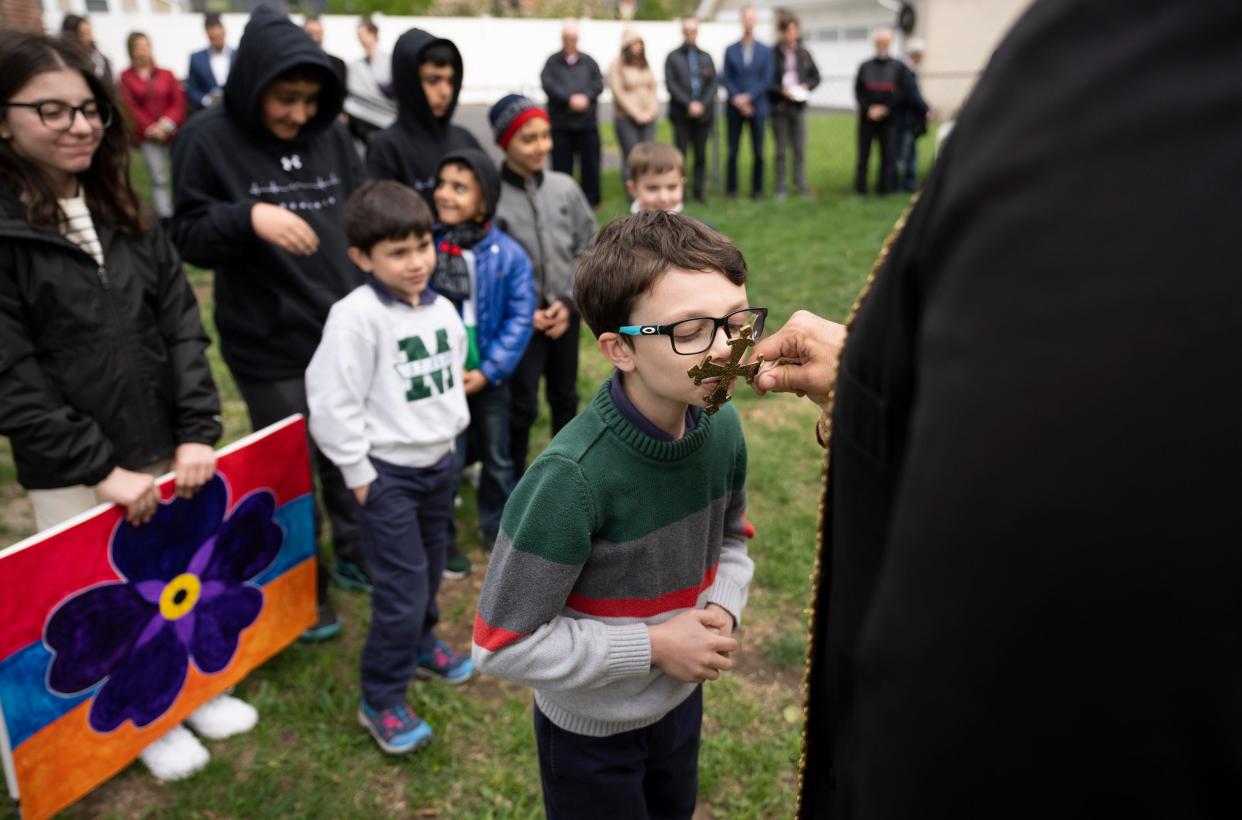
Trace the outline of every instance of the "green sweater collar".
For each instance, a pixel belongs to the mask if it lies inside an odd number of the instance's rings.
[[[592,402],[592,407],[609,429],[623,442],[632,449],[647,457],[658,461],[673,462],[684,458],[698,451],[711,435],[712,417],[704,413],[693,431],[678,440],[669,442],[656,440],[635,427],[617,408],[611,398],[611,378],[605,380]]]

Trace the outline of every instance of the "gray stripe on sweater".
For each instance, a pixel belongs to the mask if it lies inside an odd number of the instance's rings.
[[[670,591],[696,586],[701,582],[707,569],[718,560],[721,541],[725,532],[741,533],[741,515],[745,502],[744,489],[716,499],[703,509],[634,540],[613,543],[602,539],[594,541],[583,580],[575,587],[575,592],[592,599],[619,598],[653,598]],[[670,549],[671,545],[705,542],[709,544],[706,560],[698,550]],[[733,522],[725,521],[731,508],[738,511]]]
[[[559,613],[564,603],[562,599],[552,610],[537,608],[538,603],[549,604],[542,597],[550,587],[569,589],[581,566],[556,562],[514,548],[508,534],[502,529],[497,538],[487,570],[487,578],[502,577],[506,579],[504,584],[489,584],[485,582],[478,609],[481,616],[487,624],[521,634],[529,634]]]

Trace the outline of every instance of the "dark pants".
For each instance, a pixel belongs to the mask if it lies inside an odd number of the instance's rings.
[[[880,162],[877,172],[876,192],[881,194],[891,193],[895,187],[896,126],[892,116],[878,122],[867,119],[864,112],[859,115],[857,149],[857,163],[855,183],[855,190],[861,194],[867,194],[867,178],[872,142],[877,140],[879,144]]]
[[[805,107],[791,104],[784,104],[777,107],[772,114],[772,121],[775,140],[775,178],[774,189],[777,194],[786,193],[786,159],[788,149],[792,148],[792,173],[794,189],[798,194],[805,195],[809,193],[806,180],[805,163],[806,129]]]
[[[509,384],[491,385],[468,399],[470,414],[470,426],[457,440],[453,487],[458,488],[469,452],[481,461],[482,468],[477,496],[477,511],[479,526],[489,541],[493,541],[499,529],[501,514],[515,483],[510,436],[510,416],[511,392]],[[456,523],[450,518],[449,543],[456,543]]]
[[[333,547],[336,557],[364,566],[359,546],[359,530],[357,522],[357,503],[352,491],[347,487],[339,470],[316,446],[308,434],[310,460],[318,477],[322,503],[331,526]],[[304,379],[299,378],[272,382],[246,382],[235,379],[246,405],[252,428],[258,430],[295,413],[300,413],[309,419],[309,412]],[[321,604],[325,603],[329,575],[328,564],[323,556],[321,540],[322,516],[318,501],[314,508],[315,531],[318,565],[318,597]]]
[[[896,187],[909,192],[914,192],[917,188],[917,172],[918,168],[917,149],[917,137],[914,128],[898,128],[897,135],[897,152],[895,165],[896,181]]]
[[[746,118],[732,105],[727,105],[727,127],[728,149],[726,177],[726,193],[734,196],[737,192],[738,160],[742,132],[744,125],[749,127],[753,160],[751,191],[752,196],[758,197],[763,194],[764,158],[763,153],[766,117],[760,116]]]
[[[436,645],[433,630],[439,615],[436,599],[445,562],[448,527],[453,508],[453,454],[449,454],[431,468],[402,467],[371,458],[379,476],[370,487],[362,515],[363,548],[372,572],[372,616],[367,638],[361,656],[361,682],[363,697],[373,709],[386,709],[406,702],[408,686],[416,673],[418,652],[428,652]]]
[[[538,415],[538,389],[540,378],[546,376],[546,395],[550,410],[552,432],[553,436],[576,415],[578,406],[577,380],[581,318],[574,314],[566,331],[558,340],[551,340],[538,330],[534,333],[511,381],[512,395],[512,406],[510,418],[510,439],[515,478],[520,478],[525,471],[529,444],[530,431]]]
[[[604,737],[592,737],[569,732],[554,725],[535,705],[534,720],[545,809],[548,820],[591,818],[615,818],[629,820],[692,818],[697,798],[697,771],[702,715],[702,690],[699,686],[685,701],[652,726]]]
[[[581,187],[591,207],[597,206],[601,201],[600,182],[600,168],[601,156],[600,139],[597,126],[582,130],[552,129],[553,146],[552,151],[552,164],[553,170],[573,176],[575,157],[577,157],[580,173]]]
[[[644,125],[640,125],[630,118],[618,115],[614,120],[614,129],[618,140],[621,156],[621,178],[623,183],[628,179],[627,158],[633,147],[641,142],[649,142],[654,140],[655,130],[655,125],[654,121]]]
[[[686,167],[690,167],[688,149],[693,146],[694,158],[692,177],[692,195],[695,200],[703,200],[705,196],[705,183],[707,163],[707,143],[711,130],[712,120],[701,118],[696,120],[686,119],[671,119],[674,133],[675,144],[685,159]]]

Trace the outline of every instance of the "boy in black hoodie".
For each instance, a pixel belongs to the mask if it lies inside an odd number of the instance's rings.
[[[172,151],[175,187],[174,241],[186,262],[214,270],[215,320],[220,333],[222,353],[247,406],[253,428],[258,429],[296,412],[308,414],[303,374],[318,345],[329,308],[364,280],[348,258],[342,211],[345,201],[364,176],[347,130],[338,121],[345,91],[328,58],[297,25],[271,8],[259,6],[248,21],[224,90],[224,103],[195,116],[180,133]],[[361,566],[354,501],[338,470],[311,444],[339,561]],[[319,622],[303,636],[314,641],[331,637],[341,630],[327,594],[327,570],[321,555],[319,566]]]
[[[442,157],[450,151],[463,148],[481,148],[475,137],[463,128],[452,124],[451,120],[456,107],[462,83],[463,65],[460,53],[451,41],[438,38],[420,29],[410,29],[399,38],[392,53],[392,71],[394,91],[398,107],[398,121],[373,137],[367,156],[368,171],[373,178],[394,180],[415,188],[433,209],[437,173]]]

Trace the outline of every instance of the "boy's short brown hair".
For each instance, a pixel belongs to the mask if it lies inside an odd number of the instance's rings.
[[[671,268],[722,274],[734,285],[743,285],[748,277],[743,255],[731,241],[696,219],[672,212],[645,211],[631,216],[610,221],[598,234],[593,248],[580,261],[575,275],[574,300],[581,315],[597,338],[605,332],[614,332],[629,322],[634,302],[647,291]]]
[[[412,236],[421,237],[432,233],[434,219],[422,196],[407,186],[391,180],[372,180],[361,185],[347,200],[344,207],[344,226],[348,244],[369,255],[375,245],[385,240],[398,241]]]
[[[634,146],[626,158],[627,172],[628,179],[637,183],[641,176],[648,174],[659,174],[671,171],[684,172],[684,159],[682,153],[673,145],[655,142],[641,142]]]

